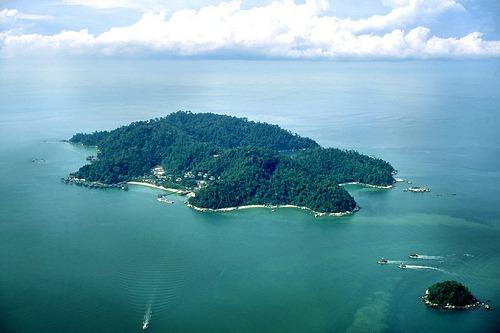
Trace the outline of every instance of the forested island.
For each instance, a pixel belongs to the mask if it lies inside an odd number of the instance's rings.
[[[469,289],[462,284],[456,281],[443,281],[433,285],[427,289],[423,297],[423,301],[427,306],[436,308],[453,309],[470,309],[478,307],[483,307],[486,309],[490,309],[489,305],[476,299],[469,290]]]
[[[320,214],[351,213],[358,207],[352,196],[339,184],[358,183],[381,187],[390,187],[394,181],[394,169],[388,162],[361,154],[355,151],[321,147],[314,140],[300,136],[277,126],[236,117],[206,113],[195,113],[179,111],[162,118],[136,122],[110,131],[102,131],[89,134],[75,134],[68,142],[97,147],[97,156],[88,159],[89,163],[68,177],[67,181],[115,186],[131,181],[138,181],[181,190],[185,193],[189,192],[188,204],[199,209],[220,209],[253,205],[278,206],[291,205],[308,209]]]

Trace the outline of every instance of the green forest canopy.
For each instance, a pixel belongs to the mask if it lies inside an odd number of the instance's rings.
[[[110,184],[127,181],[150,175],[153,167],[161,164],[169,176],[165,181],[196,192],[196,196],[188,200],[195,206],[214,209],[251,204],[291,204],[308,207],[319,212],[343,212],[353,210],[356,206],[355,201],[345,189],[337,184],[348,182],[357,182],[378,185],[389,185],[393,183],[393,168],[388,162],[361,154],[355,151],[320,147],[314,140],[300,136],[277,126],[224,115],[185,112],[179,111],[162,118],[132,123],[114,130],[74,135],[69,142],[99,147],[98,159],[82,167],[73,175],[79,178]]]
[[[445,282],[440,282],[433,285],[429,288],[429,293],[428,298],[430,302],[445,306],[448,304],[456,306],[463,306],[475,303],[477,300],[471,293],[467,287],[456,281],[443,281]]]

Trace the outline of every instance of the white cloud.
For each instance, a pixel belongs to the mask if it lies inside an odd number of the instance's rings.
[[[120,8],[135,9],[142,10],[146,8],[153,9],[161,4],[157,1],[147,0],[138,1],[134,0],[64,0],[63,3],[70,5],[86,6],[100,9],[113,8]]]
[[[461,4],[454,0],[391,0],[392,6],[395,8],[385,15],[375,15],[368,18],[354,21],[349,19],[343,20],[346,28],[353,31],[358,32],[384,30],[386,29],[400,27],[417,22],[422,19],[438,15],[443,12],[450,10],[465,10]]]
[[[88,30],[66,31],[53,35],[28,34],[18,35],[8,32],[0,33],[0,54],[4,56],[30,55],[43,53],[96,54],[114,55],[129,54],[200,55],[235,54],[250,56],[303,58],[410,58],[500,56],[500,41],[485,41],[477,31],[462,37],[442,38],[432,35],[429,29],[417,25],[421,18],[436,15],[449,10],[463,10],[462,6],[454,0],[417,0],[399,1],[399,6],[392,0],[394,8],[385,15],[377,15],[357,20],[345,19],[324,15],[329,2],[320,0],[308,0],[300,5],[291,0],[280,0],[264,6],[242,9],[241,1],[226,2],[196,10],[187,9],[179,10],[168,16],[164,13],[145,12],[141,19],[133,25],[113,28],[99,35],[91,35]]]
[[[4,22],[6,20],[13,18],[17,15],[17,10],[11,9],[3,9],[1,10],[0,11],[0,22]]]
[[[207,2],[213,2],[217,0],[139,0],[64,0],[61,2],[67,5],[90,7],[96,9],[127,9],[136,10],[144,12],[153,10],[154,11],[166,10],[170,11],[187,7],[194,7],[199,8],[207,5]]]
[[[52,16],[44,15],[39,15],[23,13],[15,9],[0,9],[0,24],[3,24],[11,22],[17,20],[50,20],[54,18]]]

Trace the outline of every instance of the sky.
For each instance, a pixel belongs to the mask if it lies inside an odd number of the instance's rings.
[[[213,0],[30,0],[0,0],[0,57],[38,57],[60,55],[72,56],[139,57],[147,56],[190,57],[328,59],[423,59],[446,58],[500,58],[500,1],[492,0],[279,0],[272,1],[256,0],[217,1]]]

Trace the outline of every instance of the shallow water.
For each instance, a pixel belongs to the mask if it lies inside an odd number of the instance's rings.
[[[419,300],[427,285],[446,279],[463,281],[479,299],[491,300],[493,307],[500,306],[500,164],[499,63],[489,61],[368,63],[134,60],[38,63],[1,60],[0,71],[0,332],[138,332],[147,309],[151,307],[151,332],[298,332],[365,331],[496,332],[500,326],[496,311],[449,312],[428,310]],[[351,217],[319,219],[297,209],[257,209],[224,213],[196,213],[183,205],[184,198],[173,195],[174,205],[163,205],[155,200],[158,191],[133,185],[129,191],[87,189],[60,183],[60,178],[84,164],[89,149],[58,142],[76,132],[113,128],[136,120],[162,116],[178,109],[224,113],[277,124],[314,139],[322,145],[356,149],[389,160],[403,178],[431,188],[432,193],[403,193],[404,182],[389,191],[347,186],[363,209]],[[408,260],[409,253],[425,254],[427,259]],[[390,259],[390,265],[376,265],[380,256]],[[406,262],[411,269],[398,269],[399,262]]]

